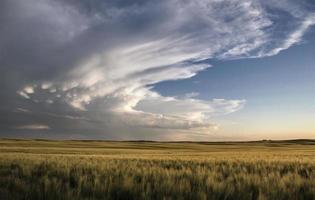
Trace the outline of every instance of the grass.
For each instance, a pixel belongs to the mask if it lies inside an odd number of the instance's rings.
[[[0,199],[102,199],[245,199],[273,199],[277,200],[298,199],[315,199],[315,141],[310,140],[249,142],[235,143],[204,143],[182,142],[175,143],[143,142],[63,141],[35,140],[15,140],[1,139],[0,144]]]

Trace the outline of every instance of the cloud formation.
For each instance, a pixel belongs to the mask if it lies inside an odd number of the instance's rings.
[[[0,99],[3,122],[0,126],[3,131],[12,126],[30,129],[38,128],[37,124],[44,124],[55,134],[78,134],[84,137],[99,138],[141,138],[150,131],[153,135],[148,138],[164,138],[163,133],[172,132],[178,134],[187,130],[206,133],[218,127],[210,118],[217,115],[224,115],[240,110],[246,102],[242,99],[236,100],[221,99],[205,100],[198,99],[194,93],[183,98],[163,96],[154,91],[154,84],[164,81],[190,78],[210,67],[209,59],[231,59],[272,56],[300,42],[304,34],[315,22],[315,13],[309,10],[307,1],[300,2],[292,1],[266,1],[246,0],[239,2],[229,0],[217,1],[204,0],[200,1],[145,1],[141,0],[129,1],[109,0],[105,1],[25,0],[5,0],[0,3],[0,22],[2,27],[0,31],[0,48],[1,82],[4,86]],[[284,16],[290,19],[290,23],[284,23]],[[36,125],[22,125],[31,123]]]
[[[16,129],[29,130],[46,130],[50,129],[50,127],[46,125],[40,124],[31,124],[27,125],[23,125],[15,127]]]

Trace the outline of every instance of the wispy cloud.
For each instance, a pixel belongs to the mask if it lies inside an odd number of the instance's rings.
[[[23,125],[14,127],[17,129],[26,130],[49,130],[50,128],[49,126],[42,124],[31,124],[27,125]]]
[[[263,54],[260,56],[266,56],[266,55],[270,56],[278,54],[280,51],[285,50],[292,46],[292,45],[297,44],[301,41],[303,36],[308,29],[315,24],[315,14],[311,15],[310,15],[303,19],[302,20],[302,21],[297,29],[293,30],[292,31],[282,42],[279,46],[273,49],[269,52],[267,54]]]
[[[183,96],[186,98],[192,98],[196,97],[200,95],[200,93],[196,92],[189,92],[191,93],[187,93]]]

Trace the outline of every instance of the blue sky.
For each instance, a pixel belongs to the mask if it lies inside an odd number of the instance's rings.
[[[222,140],[242,140],[308,138],[315,138],[314,96],[315,9],[315,3],[311,0],[270,0],[214,1],[210,0],[190,1],[173,0],[149,1],[140,0],[126,1],[109,0],[103,1],[93,0],[89,1],[43,0],[5,0],[0,2],[0,83],[3,87],[0,91],[0,137],[75,139],[104,139],[197,140],[207,141]]]
[[[269,57],[229,60],[211,60],[207,61],[214,67],[209,68],[195,76],[189,79],[174,81],[168,81],[156,84],[153,89],[165,96],[176,96],[184,97],[188,94],[195,94],[198,98],[206,100],[215,98],[230,99],[247,99],[246,106],[239,111],[227,116],[215,117],[227,126],[232,125],[232,129],[213,134],[220,139],[229,138],[230,134],[236,134],[239,139],[265,139],[298,138],[302,137],[311,138],[315,138],[315,127],[313,124],[315,120],[315,57],[315,29],[313,28],[308,31],[301,43],[290,48],[274,56]],[[248,125],[254,122],[254,127],[249,128]],[[269,127],[265,133],[266,126]],[[277,126],[274,122],[278,122]]]
[[[315,72],[314,68],[315,62],[314,54],[315,50],[315,38],[313,34],[312,30],[302,43],[282,52],[275,56],[255,59],[256,58],[223,61],[213,60],[208,60],[213,67],[209,68],[189,79],[173,81],[167,81],[154,85],[154,89],[161,94],[168,96],[175,96],[173,95],[183,96],[188,93],[199,93],[198,97],[205,99],[219,98],[238,99],[246,99],[256,102],[258,107],[260,101],[269,101],[268,105],[278,102],[291,105],[298,103],[310,105],[315,103],[312,99],[315,95],[314,91],[315,83]]]

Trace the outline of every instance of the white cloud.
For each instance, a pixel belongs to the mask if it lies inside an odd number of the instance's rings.
[[[58,90],[56,88],[52,88],[48,91],[51,93],[54,93]]]
[[[34,92],[34,88],[31,86],[27,86],[24,88],[24,92],[26,92],[28,94],[33,94]]]
[[[53,83],[47,82],[45,82],[41,84],[41,89],[47,89],[51,88],[52,84]]]
[[[196,92],[189,92],[191,93],[187,93],[183,96],[186,98],[192,98],[196,97],[200,95],[200,93]]]
[[[17,91],[17,94],[21,95],[20,96],[25,98],[26,99],[30,99],[30,96],[23,91]]]
[[[17,94],[18,94],[22,97],[27,98],[25,99],[29,99],[31,98],[30,95],[34,94],[34,86],[29,85],[25,86],[22,90],[18,91],[17,90]]]
[[[13,111],[15,112],[28,113],[32,112],[31,111],[27,109],[21,108],[17,108]]]
[[[50,127],[44,124],[28,124],[26,125],[17,126],[14,128],[18,129],[27,130],[49,130],[50,128]]]
[[[215,99],[211,101],[200,100],[196,99],[189,98],[183,99],[177,99],[173,97],[164,97],[159,95],[159,94],[148,91],[148,93],[152,93],[149,95],[145,95],[148,96],[137,103],[135,109],[142,112],[155,114],[161,116],[167,116],[172,117],[179,120],[180,119],[184,121],[190,122],[195,126],[199,125],[201,127],[205,126],[209,126],[209,122],[211,118],[216,115],[223,115],[238,111],[243,107],[246,102],[245,100],[233,100]]]
[[[301,41],[303,36],[308,29],[315,24],[315,13],[314,15],[306,16],[308,17],[304,18],[299,27],[295,30],[291,31],[291,32],[288,36],[282,43],[280,46],[272,50],[266,54],[267,53],[260,55],[263,56],[267,55],[270,56],[275,55],[279,53],[280,51],[285,50],[292,46],[292,45],[297,44]]]
[[[137,104],[137,110],[158,114],[174,116],[186,118],[186,119],[197,120],[209,119],[211,115],[224,114],[228,114],[236,111],[242,108],[246,101],[244,100],[234,100],[216,99],[209,101],[188,98],[186,99],[177,99],[173,97],[165,97],[161,96],[155,93],[149,95],[144,99]]]

